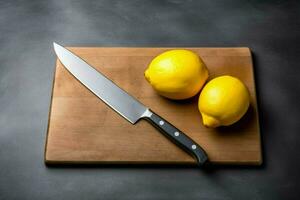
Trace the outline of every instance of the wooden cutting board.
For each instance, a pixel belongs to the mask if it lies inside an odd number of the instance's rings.
[[[210,74],[209,79],[226,74],[236,76],[246,84],[251,94],[251,105],[245,116],[235,125],[214,129],[205,128],[202,124],[202,119],[197,107],[198,95],[194,98],[182,101],[172,101],[157,95],[146,81],[143,74],[151,60],[160,53],[171,48],[83,48],[73,47],[69,49],[100,71],[147,106],[191,137],[207,151],[211,163],[226,164],[247,164],[258,165],[262,162],[260,136],[254,78],[251,54],[249,48],[185,48],[192,50],[200,55],[208,67]],[[195,164],[195,160],[188,154],[173,144],[147,122],[143,120],[139,121],[136,125],[132,125],[108,107],[78,81],[57,61],[56,68],[45,153],[45,163],[78,163],[82,164],[89,163],[121,163],[126,164],[130,163],[165,164]]]

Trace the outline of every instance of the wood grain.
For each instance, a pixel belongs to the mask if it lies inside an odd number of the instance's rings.
[[[200,55],[208,67],[210,74],[209,79],[226,74],[238,77],[247,85],[251,95],[251,105],[245,116],[233,126],[214,129],[205,128],[202,124],[200,114],[197,107],[198,96],[185,101],[171,101],[156,94],[144,78],[143,73],[153,57],[169,48],[83,48],[73,47],[69,49],[93,66],[157,113],[166,119],[195,140],[207,151],[210,161],[217,164],[250,164],[257,165],[262,163],[260,137],[254,78],[251,54],[249,48],[184,48],[192,50]],[[195,164],[195,160],[167,139],[143,119],[133,126],[108,107],[78,81],[57,61],[53,90],[45,152],[45,163],[103,163],[127,163]]]

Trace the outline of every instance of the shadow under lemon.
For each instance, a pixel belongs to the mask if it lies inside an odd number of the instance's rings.
[[[202,121],[202,117],[201,114],[198,109],[198,102],[200,91],[198,94],[190,98],[182,100],[174,100],[163,97],[158,94],[155,95],[157,95],[159,100],[161,104],[169,107],[169,109],[178,109],[180,115],[180,111],[186,110],[192,111],[193,108],[193,112],[194,114],[196,109],[198,116],[192,115],[197,119],[197,123],[199,123],[210,132],[217,134],[222,134],[222,136],[237,134],[242,135],[240,134],[245,134],[249,131],[250,131],[253,126],[254,122],[256,119],[255,114],[256,116],[255,107],[250,101],[249,107],[245,114],[244,114],[240,120],[231,125],[227,126],[222,126],[215,128],[209,128],[204,126]],[[196,119],[190,119],[194,121]]]

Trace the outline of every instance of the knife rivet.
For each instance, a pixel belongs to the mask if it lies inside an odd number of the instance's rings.
[[[179,136],[179,132],[177,131],[175,132],[174,133],[175,136]]]
[[[192,145],[192,149],[196,149],[196,145]]]
[[[165,124],[164,123],[164,121],[160,120],[159,123],[161,125]]]

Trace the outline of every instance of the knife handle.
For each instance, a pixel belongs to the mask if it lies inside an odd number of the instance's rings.
[[[184,150],[188,153],[195,157],[199,166],[201,166],[208,161],[208,157],[205,151],[198,144],[185,134],[170,123],[161,117],[150,110],[148,110],[144,116],[142,117],[148,121],[158,129],[174,143],[181,147]]]

